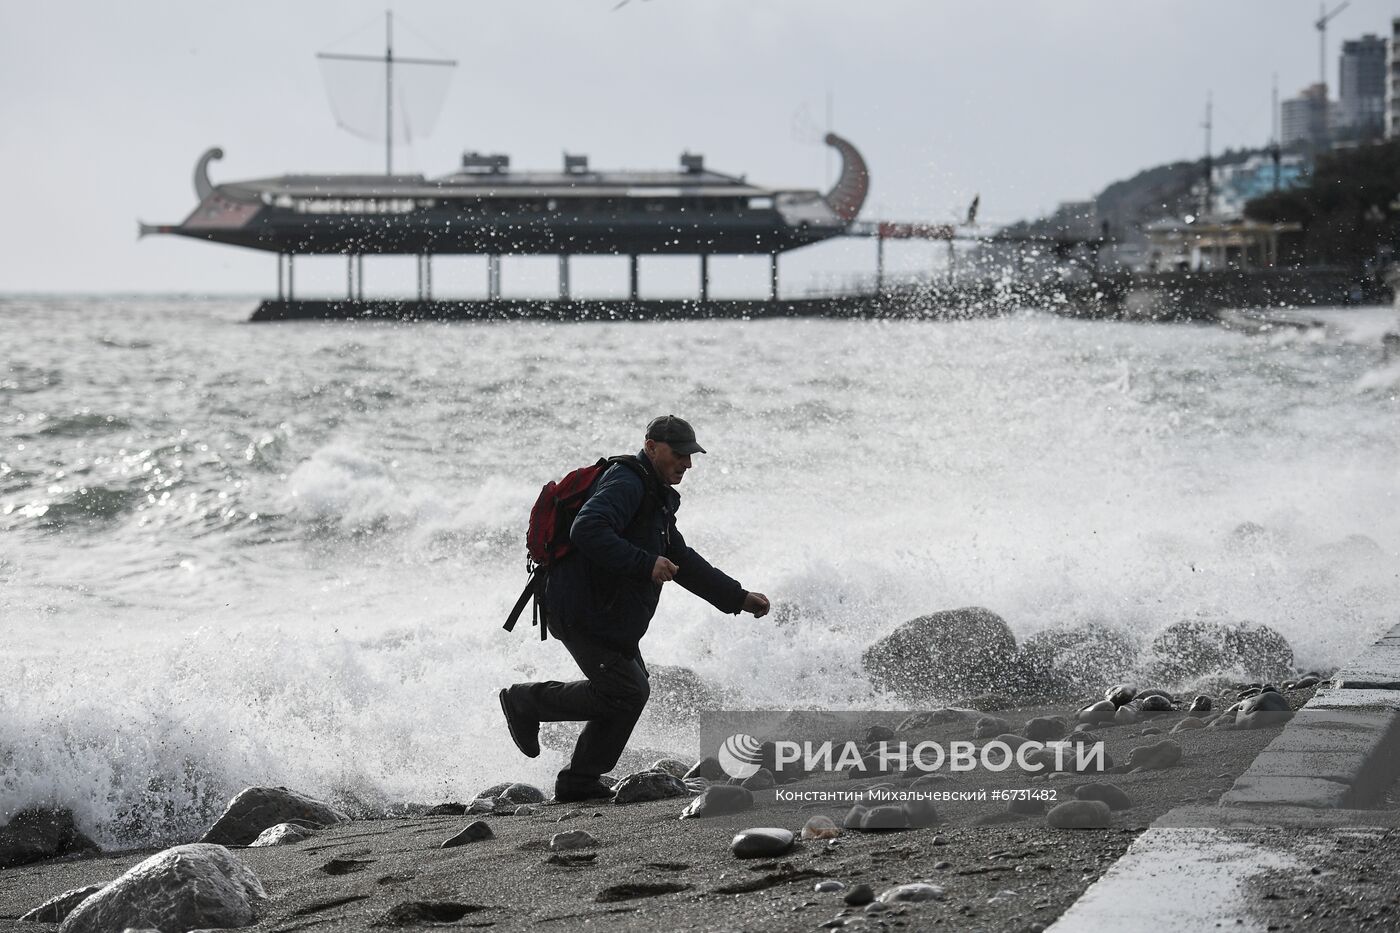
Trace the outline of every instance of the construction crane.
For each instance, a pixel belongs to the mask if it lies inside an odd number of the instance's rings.
[[[1320,14],[1314,25],[1319,34],[1319,82],[1325,90],[1326,85],[1325,54],[1326,30],[1328,22],[1339,14],[1350,5],[1350,0],[1345,0],[1330,12],[1326,11],[1325,3],[1319,6]]]

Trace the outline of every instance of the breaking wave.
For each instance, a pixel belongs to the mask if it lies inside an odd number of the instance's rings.
[[[548,784],[565,751],[526,761],[504,740],[493,692],[510,681],[574,676],[562,647],[499,626],[524,583],[523,529],[540,484],[604,455],[635,450],[647,419],[670,410],[692,418],[709,453],[684,482],[680,526],[699,552],[775,602],[770,619],[726,617],[671,587],[643,648],[649,667],[689,667],[726,702],[753,706],[851,708],[898,703],[870,687],[860,652],[903,621],[936,610],[980,604],[1005,617],[1019,638],[1062,626],[1098,622],[1141,651],[1162,628],[1185,617],[1268,624],[1290,641],[1300,667],[1332,668],[1393,621],[1400,547],[1400,418],[1393,377],[1367,327],[1331,325],[1290,337],[1249,337],[1209,328],[1129,326],[1031,315],[941,325],[818,321],[552,326],[244,326],[245,307],[212,302],[143,308],[98,301],[89,309],[91,333],[123,337],[69,342],[72,358],[56,364],[43,313],[4,306],[0,319],[22,318],[0,387],[0,611],[0,820],[34,802],[73,807],[84,830],[109,846],[190,838],[243,785],[278,782],[370,813],[406,801],[461,800],[501,778]],[[647,712],[634,743],[644,752],[694,753],[681,702]]]

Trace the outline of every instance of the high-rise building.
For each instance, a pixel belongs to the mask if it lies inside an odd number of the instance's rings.
[[[1301,91],[1298,97],[1285,100],[1280,105],[1281,136],[1280,143],[1285,147],[1300,146],[1307,148],[1321,148],[1328,143],[1328,105],[1326,84],[1309,85]]]
[[[1386,113],[1387,65],[1387,44],[1385,39],[1371,33],[1360,38],[1343,42],[1339,62],[1339,79],[1340,93],[1337,124],[1353,135],[1378,135],[1383,131]]]
[[[1388,70],[1386,81],[1386,138],[1394,138],[1400,135],[1400,16],[1392,19],[1392,35],[1389,43]]]

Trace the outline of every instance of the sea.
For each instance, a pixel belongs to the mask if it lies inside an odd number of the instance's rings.
[[[679,525],[696,551],[775,604],[768,619],[727,616],[670,584],[642,650],[649,664],[688,666],[741,708],[900,708],[872,687],[859,664],[862,649],[906,620],[937,610],[980,605],[1001,615],[1017,634],[1098,621],[1145,645],[1162,627],[1189,617],[1268,624],[1290,640],[1299,667],[1329,670],[1394,623],[1400,599],[1400,364],[1385,361],[1380,336],[1397,325],[1391,309],[1322,309],[1305,317],[1321,324],[1250,332],[1207,326],[1073,320],[1036,310],[965,321],[764,320],[645,323],[246,323],[254,302],[223,297],[8,297],[0,310],[0,823],[27,806],[66,806],[103,846],[139,845],[191,838],[244,786],[276,783],[373,813],[407,802],[463,801],[498,779],[549,785],[566,752],[525,760],[506,737],[495,693],[509,682],[577,676],[565,651],[524,624],[509,634],[500,625],[524,583],[527,512],[544,483],[601,456],[639,450],[648,419],[671,412],[691,420],[706,451],[683,481]],[[691,755],[697,748],[659,709],[639,723],[636,744]]]

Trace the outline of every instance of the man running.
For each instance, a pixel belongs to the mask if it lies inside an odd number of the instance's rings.
[[[670,414],[653,420],[647,428],[644,447],[634,463],[616,463],[605,472],[574,521],[569,535],[577,552],[551,568],[543,603],[549,630],[573,656],[586,680],[516,684],[500,691],[500,700],[512,739],[527,757],[539,756],[538,732],[541,721],[587,721],[568,765],[556,776],[555,797],[562,802],[612,797],[612,790],[599,779],[615,767],[649,696],[649,677],[638,647],[656,610],[663,584],[672,580],[727,614],[746,611],[760,618],[771,608],[764,594],[745,591],[738,582],[713,566],[686,544],[674,520],[681,498],[674,488],[692,466],[692,454],[704,453],[689,422]]]

